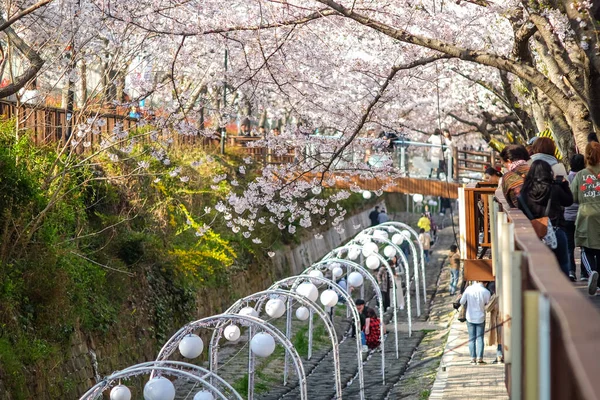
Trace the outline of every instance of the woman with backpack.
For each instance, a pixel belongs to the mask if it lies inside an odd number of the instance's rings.
[[[546,161],[536,160],[532,164],[524,180],[518,199],[518,206],[525,214],[531,220],[547,217],[552,225],[548,224],[548,229],[554,229],[556,240],[555,244],[547,243],[552,249],[563,272],[568,277],[570,269],[570,264],[567,235],[564,229],[565,224],[563,207],[570,206],[573,202],[573,195],[570,190],[568,181],[560,177],[554,179],[552,167]]]

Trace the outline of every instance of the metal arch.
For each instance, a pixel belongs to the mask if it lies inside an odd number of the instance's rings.
[[[330,259],[320,261],[314,264],[308,270],[312,269],[315,266],[325,265],[331,263],[341,263],[346,265],[347,267],[351,267],[359,271],[370,280],[375,289],[375,291],[379,301],[380,317],[382,324],[383,322],[383,313],[384,315],[382,292],[376,280],[367,268],[353,261],[339,258],[328,258]],[[399,359],[398,332],[397,319],[394,323],[396,342],[396,358]],[[383,330],[381,330],[382,360],[382,364],[383,366],[384,352],[384,339]]]
[[[204,379],[208,377],[210,385],[215,385],[214,381],[215,381],[224,386],[232,395],[241,400],[244,398],[223,378],[215,373],[201,366],[179,361],[165,360],[163,361],[153,361],[141,363],[133,366],[128,367],[121,371],[122,372],[135,368],[150,366],[164,366],[176,368],[186,368],[200,376]]]
[[[412,312],[410,296],[411,291],[410,290],[411,286],[410,279],[410,268],[407,260],[401,248],[390,240],[382,237],[375,236],[369,231],[374,228],[367,228],[355,236],[350,243],[351,244],[359,240],[360,235],[366,236],[370,239],[377,240],[392,246],[396,251],[396,252],[401,259],[406,271],[405,277],[406,275],[407,307],[408,326],[409,332],[409,337],[412,337]],[[417,280],[416,285],[417,283],[416,298],[418,315],[420,316],[418,282],[418,267],[414,267],[414,273]],[[396,335],[396,341],[398,340]],[[397,318],[396,314],[394,317]]]
[[[285,297],[288,301],[287,310],[286,337],[290,338],[291,332],[291,307],[290,298],[297,301],[311,310],[316,312],[326,326],[331,342],[333,351],[334,373],[336,392],[336,399],[342,399],[341,367],[339,356],[339,345],[335,329],[332,322],[326,313],[316,303],[305,297],[294,292],[281,289],[267,289],[267,290],[255,293],[238,300],[224,312],[233,314],[238,312],[244,305],[251,301],[257,301],[258,307],[254,307],[259,314],[262,307],[262,302],[268,297],[275,295],[281,297]],[[218,368],[218,343],[222,335],[222,329],[213,331],[210,344],[211,352],[211,371],[216,371]]]
[[[415,263],[414,264],[415,289],[416,301],[417,315],[420,316],[421,315],[420,304],[419,278],[419,271],[418,264],[414,258]],[[398,252],[404,255],[400,247],[394,244],[391,240],[375,236],[371,233],[363,232],[373,228],[368,228],[361,232],[363,236],[367,236],[371,239],[380,241],[391,244],[396,250]],[[410,272],[408,269],[407,278],[407,282],[410,282]],[[353,243],[358,240],[359,240],[358,235],[349,243]],[[414,245],[409,241],[412,246],[413,254],[415,254],[414,249]],[[408,294],[410,294],[410,290],[408,288]]]
[[[413,268],[415,280],[416,307],[417,311],[417,316],[421,316],[420,303],[419,273],[419,264],[415,246],[413,242],[407,238],[408,243],[411,248],[411,250],[413,257]],[[407,286],[410,294],[410,270],[408,267],[408,261],[407,263],[407,270],[408,272],[406,276],[407,280]],[[402,233],[400,230],[393,226],[388,226],[388,228],[392,229],[401,235]],[[375,227],[371,227],[365,229],[362,233],[366,231],[373,230],[375,229]],[[405,260],[406,258],[404,254],[400,249],[401,258]],[[411,311],[410,304],[408,310]],[[399,248],[396,244],[395,248]],[[408,298],[410,303],[410,295]],[[425,298],[426,293],[425,291],[424,298]],[[374,238],[378,237],[372,236]],[[379,226],[384,224],[380,224]]]
[[[97,399],[114,381],[148,373],[153,374],[157,371],[172,375],[183,377],[193,380],[201,384],[224,400],[228,400],[228,398],[215,387],[202,377],[176,368],[160,366],[153,363],[149,366],[142,366],[142,367],[135,365],[125,370],[116,372],[102,380],[85,393],[79,400],[90,400]],[[232,392],[241,400],[242,399],[236,391]]]
[[[413,235],[414,235],[420,249],[421,263],[421,268],[423,291],[423,298],[424,306],[426,303],[426,281],[425,266],[424,251],[422,243],[418,239],[418,235],[414,229],[409,225],[401,222],[395,221],[389,221],[378,226],[384,225],[382,226],[391,226],[395,228],[394,224],[395,225],[402,227],[409,231]],[[413,243],[412,240],[408,242]],[[415,256],[415,262],[417,261]],[[399,230],[396,228],[397,232]],[[414,243],[413,246],[414,249]]]
[[[355,333],[357,357],[359,381],[359,391],[361,400],[365,400],[364,389],[364,378],[362,360],[362,346],[360,334],[361,330],[360,323],[360,317],[356,306],[346,291],[335,282],[326,278],[316,277],[312,277],[308,275],[298,275],[285,278],[274,283],[269,289],[277,289],[281,287],[289,287],[293,290],[295,290],[300,281],[318,282],[322,284],[326,284],[340,296],[345,300],[352,313],[355,326]]]
[[[271,335],[284,346],[286,353],[292,358],[299,381],[300,395],[301,400],[308,400],[307,391],[306,376],[301,359],[291,342],[283,335],[281,331],[266,321],[255,317],[235,314],[218,314],[220,315],[211,316],[189,323],[183,327],[170,338],[161,349],[157,357],[157,361],[163,361],[172,354],[181,340],[188,334],[196,329],[222,326],[224,322],[234,321],[243,326],[245,325],[249,327],[248,334],[251,338],[253,329],[255,326],[264,330]],[[249,368],[252,369],[254,357],[252,354],[249,363]],[[249,389],[248,400],[252,399],[251,387],[249,384]]]
[[[395,327],[397,327],[397,319],[398,321],[397,312],[398,314],[397,305],[397,287],[396,283],[395,276],[386,259],[382,255],[377,252],[374,252],[373,255],[377,256],[380,261],[385,268],[392,283],[393,310],[393,318]],[[343,251],[349,249],[361,249],[362,251],[362,246],[351,242],[343,246],[337,248],[333,250],[324,257],[323,260],[330,259],[334,257],[334,252],[336,259],[338,251]],[[397,333],[396,334],[396,344],[398,340]]]
[[[382,293],[380,288],[377,282],[371,273],[365,268],[358,264],[348,260],[335,258],[333,259],[323,260],[316,263],[302,272],[302,274],[307,274],[313,270],[317,270],[326,269],[327,264],[332,264],[336,263],[345,264],[348,271],[351,267],[355,271],[359,272],[362,276],[371,281],[371,283],[375,289],[376,294],[378,298],[380,321],[383,326],[384,316]],[[382,383],[385,385],[385,346],[384,329],[380,329],[381,362]],[[396,346],[396,356],[398,359],[398,346]],[[397,338],[397,326],[396,324],[395,329]],[[309,339],[309,341],[309,347],[311,344]]]

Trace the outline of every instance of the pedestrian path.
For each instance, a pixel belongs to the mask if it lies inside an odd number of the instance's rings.
[[[468,339],[467,324],[458,321],[455,316],[452,323],[442,359],[429,399],[459,400],[472,399],[499,400],[508,398],[505,386],[505,373],[504,364],[491,364],[496,356],[496,346],[485,346],[484,359],[488,364],[480,365],[472,365],[468,347]]]

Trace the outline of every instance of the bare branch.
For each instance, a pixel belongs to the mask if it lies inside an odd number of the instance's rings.
[[[14,23],[19,20],[25,16],[50,3],[55,0],[42,0],[37,3],[16,14],[7,20],[0,24],[0,31],[3,31]]]
[[[186,32],[180,31],[176,32],[165,30],[156,29],[142,25],[134,20],[126,20],[103,10],[102,11],[105,15],[121,22],[130,24],[148,32],[172,36],[198,36],[214,34],[223,34],[232,32],[251,31],[256,31],[277,28],[287,26],[296,26],[305,24],[311,21],[332,15],[337,15],[336,11],[328,9],[324,9],[312,13],[301,18],[266,24],[248,26],[244,25],[228,27],[219,29],[211,29],[198,32]]]
[[[30,64],[28,68],[10,84],[0,89],[0,99],[16,93],[29,81],[35,77],[44,64],[44,60],[40,57],[38,53],[31,48],[9,25],[4,30],[4,32],[14,45],[28,60]],[[6,22],[3,17],[0,16],[0,22],[3,26]]]
[[[397,73],[402,70],[411,69],[415,67],[425,65],[441,59],[447,59],[451,57],[447,55],[441,54],[417,60],[408,64],[393,67],[386,79],[381,86],[375,97],[371,101],[363,114],[359,123],[350,136],[340,148],[336,150],[336,151],[327,165],[321,176],[321,185],[325,178],[325,174],[331,167],[334,162],[339,156],[352,142],[357,136],[367,121],[372,110],[379,101],[387,88]]]

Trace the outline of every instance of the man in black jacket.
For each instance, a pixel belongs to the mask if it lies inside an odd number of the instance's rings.
[[[369,218],[371,222],[371,226],[375,226],[378,225],[379,210],[379,206],[376,206],[374,210],[369,214]]]

